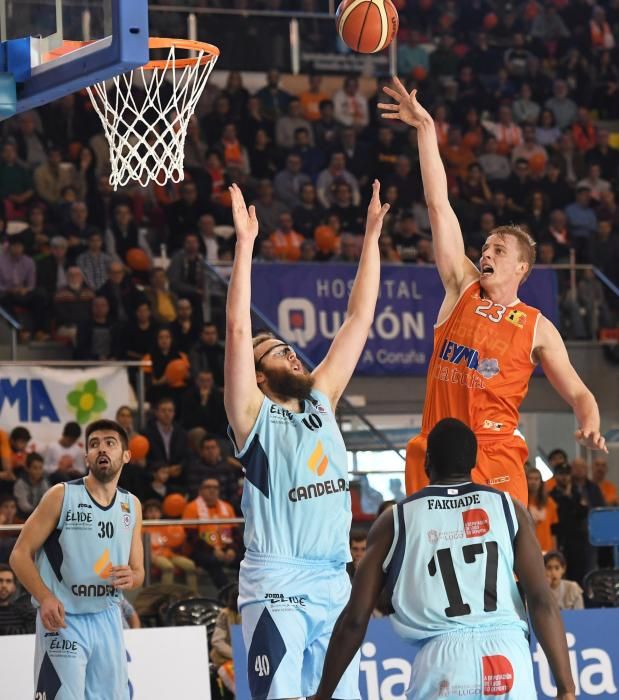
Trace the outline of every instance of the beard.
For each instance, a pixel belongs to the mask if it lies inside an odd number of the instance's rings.
[[[262,369],[267,379],[269,389],[275,394],[281,397],[302,400],[308,399],[312,388],[314,384],[314,377],[305,370],[301,373],[296,373],[291,370],[284,368],[271,369]]]
[[[104,484],[113,481],[118,475],[123,465],[121,464],[116,469],[113,464],[104,469],[95,463],[94,465],[90,465],[90,471],[97,481]]]

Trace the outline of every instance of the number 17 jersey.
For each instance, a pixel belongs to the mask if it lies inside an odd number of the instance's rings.
[[[508,626],[528,631],[525,608],[514,577],[514,544],[518,526],[514,505],[509,495],[486,486],[468,483],[456,485],[430,485],[393,507],[394,523],[394,540],[383,566],[387,574],[387,584],[394,610],[391,620],[397,633],[407,640],[422,640],[438,635],[472,628]]]

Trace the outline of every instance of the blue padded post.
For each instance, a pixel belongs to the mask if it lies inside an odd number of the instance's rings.
[[[16,82],[12,73],[1,72],[0,75],[0,118],[5,118],[15,115],[17,105]]]

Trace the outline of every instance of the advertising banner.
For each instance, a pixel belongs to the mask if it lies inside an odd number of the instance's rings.
[[[194,698],[198,700],[211,700],[206,628],[202,626],[187,627],[149,628],[125,631],[125,642],[128,660],[129,680],[129,693],[131,700],[161,700]],[[33,667],[35,642],[34,635],[0,636],[0,697],[15,700],[24,700],[34,697]],[[105,689],[101,688],[101,697],[105,697]]]
[[[617,697],[619,677],[619,637],[613,632],[619,628],[619,609],[564,611],[563,616],[572,672],[576,687],[576,696],[581,700],[609,700]],[[359,686],[362,700],[403,700],[410,680],[411,666],[418,648],[404,642],[394,632],[388,619],[371,620],[361,651]],[[532,659],[538,699],[557,697],[547,659],[534,636],[531,640]],[[237,700],[250,700],[247,682],[247,663],[240,626],[233,629],[233,639]],[[451,698],[460,696],[456,693],[444,695]],[[446,689],[450,680],[445,677]]]
[[[8,432],[18,424],[26,427],[36,441],[44,443],[58,440],[62,432],[62,426],[68,421],[76,421],[83,427],[91,421],[101,417],[113,418],[118,407],[129,402],[130,390],[127,370],[122,367],[75,369],[17,366],[2,364],[0,368],[0,429]]]
[[[344,320],[349,296],[357,269],[355,265],[341,264],[260,264],[252,265],[252,299],[257,308],[275,325],[283,338],[294,344],[316,364],[325,357],[331,342]],[[380,294],[370,335],[356,372],[363,375],[425,375],[433,347],[433,327],[445,293],[436,267],[382,265]],[[534,270],[519,292],[519,297],[526,303],[540,309],[545,316],[556,323],[558,317],[556,276],[554,270]]]

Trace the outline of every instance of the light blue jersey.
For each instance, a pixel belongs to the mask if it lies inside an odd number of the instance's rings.
[[[254,426],[244,445],[234,449],[244,468],[246,477],[241,506],[245,520],[244,540],[248,556],[256,555],[284,561],[297,559],[318,560],[322,562],[343,563],[350,560],[348,539],[351,520],[351,505],[349,489],[346,448],[328,399],[319,391],[313,390],[301,413],[293,413],[265,397]]]
[[[421,640],[448,633],[485,628],[509,627],[527,632],[526,612],[514,576],[514,542],[518,526],[514,505],[509,495],[486,486],[467,483],[462,485],[428,486],[394,507],[394,541],[384,564],[394,612],[391,618],[397,634],[408,640]]]
[[[64,498],[57,528],[48,538],[36,556],[36,565],[45,584],[62,603],[67,613],[74,614],[97,613],[119,602],[120,596],[109,580],[111,566],[128,564],[135,519],[134,495],[118,487],[114,501],[107,507],[100,506],[89,494],[82,479],[64,483]]]

